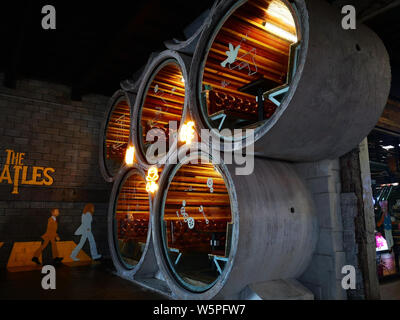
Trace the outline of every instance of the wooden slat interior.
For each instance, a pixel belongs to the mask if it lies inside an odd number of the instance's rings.
[[[106,164],[110,171],[115,171],[115,168],[119,168],[122,164],[124,160],[125,154],[126,149],[129,142],[130,123],[131,121],[129,106],[126,100],[119,100],[119,101],[114,108],[107,124],[105,145],[106,147]]]
[[[116,206],[115,217],[118,228],[118,239],[122,240],[125,242],[132,241],[144,243],[146,242],[149,222],[149,196],[145,188],[146,184],[143,178],[137,174],[132,174],[125,182],[121,188],[119,194]]]
[[[400,102],[390,99],[389,99],[385,108],[381,116],[377,125],[378,127],[386,129],[400,134]]]
[[[223,178],[219,172],[210,164],[186,164],[181,167],[172,180],[167,195],[164,210],[164,221],[166,228],[166,234],[168,241],[168,247],[177,249],[182,252],[214,254],[223,256],[225,252],[227,234],[227,224],[232,221],[229,195]],[[195,222],[194,228],[190,229],[181,213],[182,205],[185,200],[185,211],[189,217],[193,218]],[[207,182],[211,177],[213,192],[211,192]],[[214,246],[210,241],[215,239],[218,243]],[[204,210],[204,214],[199,210],[201,205]],[[208,225],[206,222],[206,217],[208,220]]]
[[[249,119],[249,116],[240,116],[241,113],[250,113],[256,116],[257,110],[256,96],[238,91],[239,88],[261,78],[269,79],[275,82],[277,87],[285,83],[287,77],[290,46],[294,40],[287,40],[267,30],[263,24],[267,22],[295,36],[296,32],[293,18],[281,0],[250,0],[234,11],[221,27],[209,51],[206,61],[203,78],[203,90],[207,92],[211,90],[217,94],[222,93],[227,95],[233,101],[242,100],[244,104],[248,104],[251,108],[238,108],[237,104],[230,107],[225,105],[218,110],[213,106],[207,108],[210,117],[216,112],[223,111],[227,114],[234,109],[238,109],[230,115],[242,119]],[[228,62],[225,66],[221,65],[227,57],[226,51],[230,51],[229,44],[236,48],[240,45],[236,58],[233,63]],[[264,118],[268,119],[272,116],[276,108],[270,100],[264,102]]]
[[[155,76],[148,89],[141,111],[142,143],[145,150],[152,143],[146,141],[146,134],[152,129],[162,130],[165,134],[168,142],[169,125],[169,121],[177,121],[177,129],[180,123],[183,111],[185,94],[185,85],[180,67],[176,63],[172,62],[163,67]]]

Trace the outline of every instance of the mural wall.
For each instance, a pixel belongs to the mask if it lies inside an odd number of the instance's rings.
[[[82,237],[74,234],[82,223],[83,209],[87,203],[94,203],[94,212],[91,224],[91,231],[96,241],[98,253],[107,256],[106,233],[106,210],[109,194],[109,187],[100,176],[98,164],[99,132],[104,115],[108,98],[94,95],[83,97],[82,101],[70,101],[70,88],[62,86],[34,80],[20,80],[16,89],[0,88],[0,243],[5,243],[0,248],[0,267],[5,267],[10,257],[13,245],[22,242],[31,243],[31,247],[27,244],[22,245],[21,253],[17,253],[16,261],[21,260],[21,254],[33,255],[40,245],[41,237],[46,231],[52,208],[59,208],[57,233],[61,241],[58,250],[60,255],[64,255],[64,261],[73,260],[68,256]],[[52,259],[51,244],[43,252],[43,260]],[[90,241],[86,241],[83,250],[90,258]],[[4,76],[0,74],[0,84]],[[30,261],[31,256],[26,258]]]

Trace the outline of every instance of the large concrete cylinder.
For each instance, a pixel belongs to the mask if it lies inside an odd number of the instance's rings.
[[[120,171],[115,180],[110,199],[108,214],[108,241],[112,259],[118,275],[128,279],[133,280],[139,277],[153,277],[157,270],[157,266],[154,254],[153,244],[151,238],[151,228],[150,217],[152,210],[152,197],[147,193],[146,188],[145,172],[138,166],[134,166],[130,168],[124,168]]]
[[[254,172],[247,176],[236,175],[234,165],[216,164],[189,164],[191,159],[211,159],[208,154],[199,152],[183,159],[179,165],[170,164],[165,167],[160,178],[160,188],[154,200],[154,214],[152,218],[154,246],[158,264],[174,297],[180,299],[238,299],[242,291],[250,284],[280,279],[292,279],[300,276],[305,270],[311,259],[317,239],[316,218],[311,197],[304,184],[290,164],[271,160],[256,159]]]
[[[362,24],[357,24],[357,30],[344,30],[342,26],[343,14],[323,0],[228,0],[221,2],[213,12],[199,39],[193,58],[190,75],[190,108],[199,127],[219,129],[255,128],[255,153],[266,157],[294,161],[311,161],[339,157],[359,144],[377,122],[386,103],[390,87],[390,68],[388,55],[382,42],[375,33]],[[227,138],[214,131],[213,136],[231,143],[234,150],[242,148],[242,135],[235,139]]]
[[[170,50],[167,50],[160,53],[153,58],[145,68],[140,86],[138,92],[134,110],[135,116],[133,130],[133,142],[137,149],[136,154],[139,162],[145,165],[150,165],[164,162],[168,155],[174,151],[177,147],[177,134],[187,115],[188,95],[188,88],[186,84],[188,81],[188,75],[191,59],[184,55]],[[160,134],[164,134],[166,141],[166,147],[165,152],[156,153],[154,148]],[[173,121],[176,125],[171,127],[169,121]]]
[[[133,110],[133,106],[135,101],[136,95],[119,89],[110,99],[106,111],[105,121],[104,121],[100,132],[99,153],[99,165],[102,176],[108,182],[113,182],[119,171],[124,165],[125,153],[131,138],[131,126]]]

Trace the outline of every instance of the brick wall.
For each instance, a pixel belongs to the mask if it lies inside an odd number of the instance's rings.
[[[339,160],[324,160],[319,162],[296,164],[297,172],[305,179],[307,185],[313,196],[318,220],[319,232],[316,249],[314,253],[313,258],[308,268],[299,280],[308,288],[313,292],[316,299],[336,299],[340,300],[347,299],[347,292],[341,288],[341,281],[344,275],[341,274],[342,267],[348,264],[344,248],[343,237],[344,239],[341,205],[341,185]]]
[[[60,208],[59,233],[62,240],[80,240],[72,234],[80,224],[82,210],[85,203],[93,201],[96,210],[92,226],[93,232],[101,254],[107,255],[106,232],[106,215],[111,185],[106,184],[101,177],[98,165],[99,134],[108,98],[104,96],[92,95],[84,96],[82,101],[71,101],[69,87],[33,80],[22,80],[17,83],[17,89],[11,89],[0,86],[0,171],[5,166],[7,149],[25,153],[23,164],[30,167],[28,171],[34,166],[55,168],[55,172],[51,174],[54,180],[52,186],[43,186],[19,185],[19,194],[12,194],[13,186],[4,181],[0,185],[0,242],[5,241],[4,246],[0,250],[0,268],[5,266],[14,241],[40,241],[40,237],[45,231],[50,208],[56,207]],[[4,82],[0,73],[0,85]],[[88,246],[83,249],[89,254]]]

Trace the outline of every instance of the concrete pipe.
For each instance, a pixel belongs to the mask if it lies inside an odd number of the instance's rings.
[[[250,284],[261,283],[272,280],[297,278],[302,274],[310,262],[315,246],[317,237],[316,218],[311,198],[303,182],[290,164],[271,160],[255,159],[255,171],[249,176],[235,175],[235,165],[201,163],[211,158],[209,154],[198,152],[186,157],[177,165],[170,164],[165,166],[160,179],[160,188],[154,200],[154,213],[152,217],[154,246],[159,267],[175,299],[238,299]],[[199,159],[197,165],[189,162],[194,159]]]
[[[382,42],[375,33],[362,24],[358,24],[356,30],[343,30],[342,25],[343,15],[325,1],[317,0],[229,0],[221,2],[213,13],[198,42],[193,58],[190,75],[190,108],[199,126],[211,129],[254,129],[256,155],[291,161],[313,161],[328,158],[337,158],[357,146],[376,124],[386,103],[390,87],[390,68],[388,55]],[[234,150],[242,149],[242,143],[249,143],[241,134],[232,138],[218,132],[213,132],[214,136],[229,143]]]
[[[151,233],[150,214],[152,210],[152,199],[146,190],[145,172],[137,166],[134,166],[120,171],[114,183],[110,199],[108,214],[108,241],[112,259],[118,275],[127,279],[133,280],[139,277],[152,277],[158,270],[154,253],[153,245],[151,239]]]
[[[187,85],[189,68],[191,59],[185,55],[169,50],[162,52],[151,60],[150,64],[146,66],[144,73],[142,82],[139,89],[134,109],[135,119],[133,130],[133,140],[137,150],[136,155],[140,163],[146,166],[163,163],[169,154],[175,150],[177,146],[177,135],[179,130],[186,118],[187,113],[188,95],[188,90]],[[166,140],[166,146],[165,150],[159,149],[156,141]],[[173,125],[170,126],[172,120]]]
[[[105,121],[103,122],[100,134],[99,163],[101,173],[104,179],[108,182],[114,181],[115,177],[124,164],[125,153],[130,141],[131,123],[133,106],[136,96],[135,94],[129,93],[122,90],[119,90],[110,98],[106,113]]]

